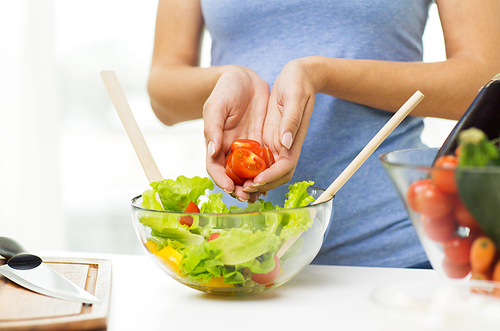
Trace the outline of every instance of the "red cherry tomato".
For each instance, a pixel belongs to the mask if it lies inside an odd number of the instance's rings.
[[[184,212],[187,213],[200,213],[200,211],[198,207],[194,202],[190,201]],[[193,218],[190,216],[181,216],[180,220],[180,224],[185,225],[187,225],[189,228],[193,223]]]
[[[450,263],[457,265],[461,265],[468,264],[470,259],[470,250],[472,242],[471,238],[467,237],[461,238],[463,237],[455,237],[443,243],[444,252]]]
[[[454,196],[444,192],[431,182],[426,182],[412,191],[417,193],[411,196],[413,208],[416,212],[433,218],[441,218],[448,214],[452,211],[454,203]],[[408,196],[409,200],[410,196]]]
[[[275,255],[274,257],[276,265],[274,269],[268,273],[264,274],[260,274],[254,273],[251,278],[254,282],[261,284],[266,284],[271,283],[276,279],[280,272],[280,267],[279,258]]]
[[[470,264],[468,263],[460,265],[458,265],[451,263],[449,259],[445,257],[442,263],[443,269],[446,275],[451,278],[455,279],[459,279],[463,278],[467,276],[471,270]]]
[[[417,210],[418,206],[416,199],[418,193],[425,187],[432,184],[433,183],[431,179],[422,179],[413,182],[410,185],[407,192],[407,199],[408,203],[412,209],[416,212],[420,212]]]
[[[226,173],[233,181],[236,185],[243,185],[246,180],[247,179],[244,179],[235,174],[232,168],[232,161],[231,161],[233,154],[231,154],[227,157],[226,162],[225,169]]]
[[[259,156],[264,160],[266,164],[266,168],[269,168],[273,163],[274,165],[275,160],[273,155],[269,148],[268,148],[264,146],[259,146],[254,152],[255,154]]]
[[[235,152],[234,151],[239,148],[244,148],[249,150],[252,151],[256,149],[261,146],[260,143],[254,140],[248,139],[239,139],[232,143],[231,148],[231,152]]]
[[[454,211],[455,217],[458,223],[462,226],[468,227],[469,229],[474,230],[480,229],[479,225],[474,217],[463,203],[458,198],[454,207]]]
[[[211,241],[217,239],[220,235],[221,234],[217,232],[213,232],[215,233],[212,233],[209,237],[207,241]]]
[[[432,178],[437,187],[446,192],[450,193],[454,193],[458,192],[455,177],[455,170],[458,166],[458,158],[453,155],[443,155],[437,159],[434,165],[432,172]]]
[[[260,157],[251,151],[247,149],[243,148],[237,148],[232,154],[232,161],[231,159],[232,170],[235,174],[242,178],[253,178],[266,169],[266,165],[264,160]]]
[[[440,218],[431,218],[422,214],[422,226],[424,231],[428,238],[434,241],[439,242],[443,242],[448,240],[452,238],[455,232],[456,228],[456,223],[453,214],[449,214],[445,216]]]

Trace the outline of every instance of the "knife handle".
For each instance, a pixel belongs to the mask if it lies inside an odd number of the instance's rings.
[[[13,239],[6,237],[0,237],[0,255],[1,255],[8,260],[8,265],[15,269],[25,270],[34,268],[41,264],[42,262],[41,258],[35,255],[29,253],[23,246]]]
[[[13,239],[6,237],[0,237],[0,255],[1,255],[8,260],[9,259],[17,255],[24,253],[28,253],[28,252],[23,246]]]

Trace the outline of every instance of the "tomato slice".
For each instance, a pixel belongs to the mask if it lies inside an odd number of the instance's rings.
[[[254,273],[251,278],[254,282],[261,284],[267,284],[271,283],[276,279],[280,272],[280,266],[279,259],[276,255],[274,256],[275,262],[275,268],[271,271],[265,274],[260,274]]]
[[[259,146],[254,152],[255,154],[259,156],[264,160],[266,164],[266,168],[269,168],[275,161],[273,154],[270,150],[270,149],[264,146]]]
[[[227,157],[226,162],[225,169],[226,173],[233,181],[236,185],[243,185],[246,180],[247,179],[244,179],[235,174],[232,168],[232,154],[231,154]]]
[[[184,212],[187,213],[200,213],[200,211],[198,207],[194,202],[190,201]],[[193,218],[190,216],[181,216],[180,220],[180,224],[183,225],[187,225],[189,228],[193,223]]]
[[[209,237],[207,241],[211,241],[217,239],[220,235],[221,234],[217,232],[213,232],[215,233],[212,233]]]
[[[243,148],[239,148],[233,151],[231,163],[233,172],[237,175],[242,178],[253,178],[266,169],[266,164],[264,160],[260,157],[251,151],[247,149]]]
[[[261,146],[260,143],[254,140],[248,139],[239,139],[232,143],[231,148],[231,152],[239,148],[245,148],[251,151],[255,150],[256,149]]]

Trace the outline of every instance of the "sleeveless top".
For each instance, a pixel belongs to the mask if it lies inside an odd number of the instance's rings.
[[[254,0],[250,1],[230,0],[200,0],[206,27],[212,38],[212,65],[235,64],[251,68],[272,86],[284,65],[294,59],[314,55],[338,58],[401,61],[422,61],[422,37],[431,0],[400,0],[396,1],[370,0]],[[408,116],[335,195],[334,210],[321,251],[312,263],[325,264],[396,267],[408,267],[428,261],[401,201],[379,159],[380,154],[395,150],[423,146],[420,137],[423,127],[423,118]],[[391,117],[392,113],[321,94],[317,94],[308,132],[292,182],[310,180],[315,182],[314,186],[326,189]]]

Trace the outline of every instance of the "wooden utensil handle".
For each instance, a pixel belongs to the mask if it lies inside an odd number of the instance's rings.
[[[101,75],[110,96],[128,136],[138,157],[142,167],[150,183],[162,180],[163,178],[156,164],[148,147],[141,131],[134,117],[127,100],[124,92],[114,72],[112,71],[101,71]]]

